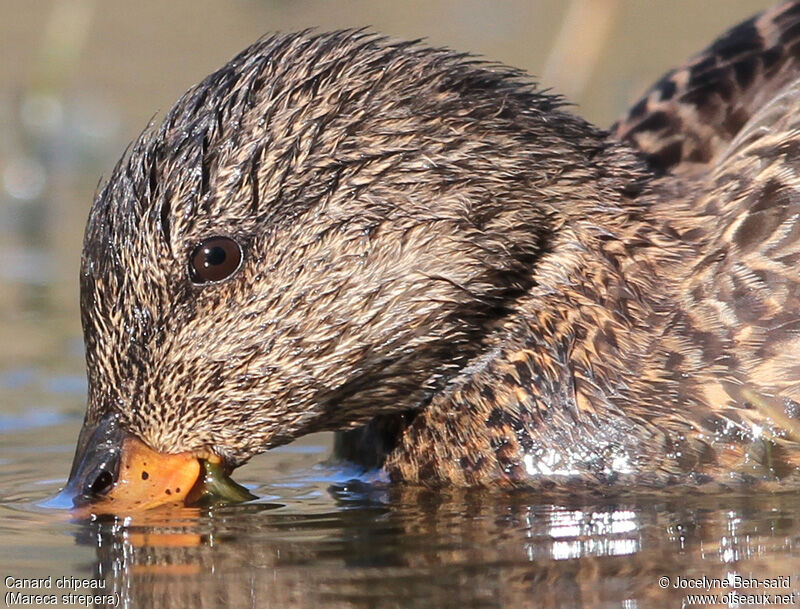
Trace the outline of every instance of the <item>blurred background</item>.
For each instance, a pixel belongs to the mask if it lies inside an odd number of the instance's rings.
[[[606,127],[644,88],[665,70],[702,48],[723,30],[771,3],[767,0],[510,0],[340,1],[287,0],[0,0],[0,325],[0,430],[6,450],[13,435],[15,450],[43,451],[51,444],[60,461],[68,453],[83,414],[85,389],[78,309],[78,270],[83,227],[97,182],[110,171],[125,146],[154,116],[157,121],[184,90],[264,33],[317,26],[326,29],[368,25],[391,36],[403,38],[427,37],[431,44],[468,51],[523,68],[577,104],[575,111]],[[67,462],[54,467],[53,476],[66,474]]]

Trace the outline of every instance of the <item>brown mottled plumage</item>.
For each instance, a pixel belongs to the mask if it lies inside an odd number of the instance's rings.
[[[534,89],[518,71],[414,43],[398,43],[361,31],[283,35],[259,41],[184,95],[157,128],[147,129],[120,163],[93,205],[83,249],[82,304],[90,384],[87,429],[112,412],[122,426],[157,451],[217,453],[233,468],[257,453],[310,432],[368,426],[338,437],[340,455],[385,467],[394,480],[430,484],[533,486],[542,489],[631,483],[651,487],[797,480],[800,435],[800,336],[800,198],[797,66],[800,2],[792,2],[737,27],[684,67],[665,76],[609,135],[561,109],[561,100]],[[227,281],[195,286],[186,267],[197,243],[216,235],[231,237],[243,246],[243,263]]]
[[[800,39],[800,4],[789,2],[754,17],[733,28],[700,53],[681,66],[667,73],[630,109],[625,117],[611,128],[613,134],[633,145],[644,153],[650,165],[657,171],[680,170],[699,164],[700,171],[705,171],[759,109],[771,101],[778,91],[798,77],[798,58]]]

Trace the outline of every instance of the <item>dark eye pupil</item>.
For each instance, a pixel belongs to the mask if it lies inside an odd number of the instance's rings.
[[[242,250],[239,244],[231,238],[225,237],[211,237],[198,244],[191,255],[189,263],[189,274],[193,283],[198,284],[223,281],[233,275],[239,268],[242,258]]]
[[[219,265],[225,262],[226,256],[225,250],[221,247],[215,246],[217,247],[210,247],[204,248],[205,260],[206,266],[214,266]]]

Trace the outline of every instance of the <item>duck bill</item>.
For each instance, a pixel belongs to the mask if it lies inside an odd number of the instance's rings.
[[[116,414],[111,413],[104,416],[95,424],[85,423],[80,435],[68,483],[52,504],[74,508],[80,513],[111,513],[122,514],[152,508],[163,504],[184,503],[186,498],[200,479],[202,469],[199,457],[190,453],[166,454],[154,451],[140,440],[122,428]]]

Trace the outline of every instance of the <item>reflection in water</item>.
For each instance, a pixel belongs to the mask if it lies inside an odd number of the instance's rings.
[[[799,573],[797,496],[666,498],[549,504],[527,494],[501,495],[473,492],[444,496],[417,490],[382,490],[359,484],[330,487],[335,503],[330,509],[310,514],[279,504],[253,504],[207,511],[154,512],[126,520],[99,520],[85,525],[78,542],[97,546],[97,571],[130,607],[372,607],[680,607],[686,596],[697,591],[659,587],[659,578],[730,578],[735,574],[760,578],[791,575],[796,586]],[[709,591],[723,595],[729,588]]]

